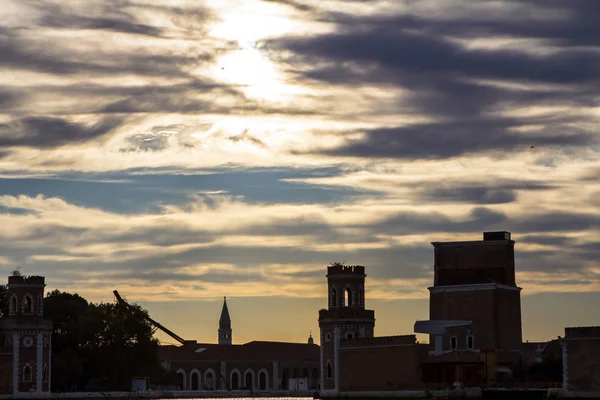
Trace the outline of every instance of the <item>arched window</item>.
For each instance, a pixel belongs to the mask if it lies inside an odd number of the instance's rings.
[[[267,375],[266,371],[262,370],[259,372],[258,379],[258,389],[261,390],[266,390],[267,388],[268,383],[267,382]]]
[[[182,390],[186,390],[186,375],[185,370],[181,369],[179,369],[175,372],[178,374],[178,383],[181,389]]]
[[[43,299],[42,295],[40,295],[38,296],[37,305],[37,311],[39,315],[42,315],[43,313]]]
[[[214,388],[214,376],[212,370],[208,370],[205,374],[205,389],[209,390],[213,390]]]
[[[231,390],[239,390],[240,386],[240,375],[238,371],[237,370],[233,370],[231,374],[231,380],[230,387],[231,385]]]
[[[28,364],[27,363],[24,367],[23,372],[23,382],[31,382],[32,380],[32,369],[30,365]]]
[[[365,306],[365,300],[364,287],[365,286],[361,285],[359,291],[360,291],[359,296],[359,306],[362,308],[366,307]]]
[[[17,299],[16,295],[13,294],[11,297],[10,301],[9,314],[13,315],[17,313]]]
[[[350,288],[346,288],[345,291],[345,303],[348,307],[353,306],[352,299],[352,295],[351,290]]]
[[[32,314],[33,312],[33,301],[32,296],[28,294],[23,297],[22,308],[23,314]]]
[[[190,374],[190,390],[199,390],[200,388],[200,378],[199,371],[197,370],[193,370]]]
[[[49,378],[49,374],[48,365],[46,364],[44,364],[42,372],[42,378],[43,382],[48,382]]]
[[[247,370],[244,377],[244,385],[246,389],[252,389],[254,388],[253,379],[253,374],[251,370]]]
[[[331,297],[331,306],[333,307],[337,307],[337,292],[335,288],[336,287],[332,288]]]
[[[11,341],[10,337],[6,336],[4,340],[4,346],[6,347],[10,347],[11,343]]]
[[[284,368],[282,374],[282,383],[281,388],[284,390],[288,390],[289,386],[290,372],[289,368]]]
[[[326,378],[331,379],[333,375],[332,372],[332,367],[330,361],[327,361],[326,368]]]

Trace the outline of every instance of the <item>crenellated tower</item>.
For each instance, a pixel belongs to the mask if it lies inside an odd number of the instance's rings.
[[[0,393],[20,394],[25,393],[50,393],[50,358],[52,323],[43,318],[43,313],[45,278],[40,276],[26,276],[15,275],[8,278],[9,315],[0,321],[0,338],[4,356],[8,356],[12,361],[3,365],[12,365],[11,371],[3,371],[0,381]]]
[[[231,321],[227,306],[226,297],[224,297],[224,300],[221,314],[219,322],[218,337],[218,344],[223,345],[232,345],[232,334]]]
[[[319,310],[319,318],[321,354],[321,375],[322,388],[324,392],[339,392],[339,350],[341,340],[373,337],[375,324],[374,311],[365,309],[365,267],[357,265],[346,265],[335,263],[327,267],[328,295],[328,309]]]

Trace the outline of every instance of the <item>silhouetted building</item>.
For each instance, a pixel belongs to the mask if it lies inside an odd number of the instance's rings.
[[[0,320],[0,394],[6,394],[21,395],[26,393],[39,394],[50,392],[50,357],[52,326],[51,321],[43,319],[43,309],[45,281],[44,277],[38,276],[9,276],[8,281],[9,315]]]
[[[593,326],[589,327],[569,327],[565,328],[565,337],[560,340],[562,348],[563,374],[563,391],[568,392],[595,392],[600,398],[600,326]]]
[[[225,298],[219,321],[218,344],[204,344],[188,341],[182,346],[169,345],[160,347],[159,356],[163,367],[178,374],[180,388],[184,390],[228,390],[239,391],[243,390],[262,391],[317,391],[319,384],[319,347],[309,338],[308,343],[295,343],[260,341],[254,341],[244,344],[232,344],[231,318]]]
[[[319,322],[321,329],[321,368],[324,396],[334,396],[348,392],[373,392],[405,390],[426,387],[449,388],[456,382],[461,382],[467,386],[478,386],[486,382],[498,382],[523,371],[520,290],[515,281],[514,245],[509,232],[485,232],[482,241],[434,242],[434,285],[430,287],[430,320],[415,322],[415,332],[430,334],[430,344],[419,344],[414,334],[385,337],[374,337],[374,311],[365,309],[364,287],[365,267],[336,265],[327,267],[329,309],[319,311]]]

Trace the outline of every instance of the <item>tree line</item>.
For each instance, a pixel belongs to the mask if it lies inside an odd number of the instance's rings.
[[[77,293],[69,293],[55,290],[48,293],[44,300],[44,317],[53,322],[51,357],[51,388],[52,392],[130,390],[132,377],[149,377],[154,384],[170,384],[178,382],[176,374],[166,372],[159,363],[159,341],[153,337],[154,328],[146,319],[148,312],[135,303],[128,307],[114,303],[91,303]],[[9,304],[7,285],[0,285],[0,319],[7,317]]]

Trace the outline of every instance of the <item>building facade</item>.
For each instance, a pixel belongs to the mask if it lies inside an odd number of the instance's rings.
[[[254,341],[243,344],[233,344],[231,320],[226,299],[224,300],[218,325],[217,344],[204,344],[187,340],[183,346],[160,346],[159,355],[163,368],[178,373],[180,389],[192,391],[213,390],[265,392],[277,392],[317,391],[320,385],[319,368],[319,346],[315,344],[311,335],[305,343]]]
[[[600,326],[591,326],[589,327],[569,327],[565,328],[565,336],[560,341],[562,348],[563,374],[563,391],[568,392],[593,392],[600,397]]]
[[[43,318],[43,313],[45,278],[40,276],[10,276],[8,280],[9,315],[0,321],[0,394],[22,395],[49,393],[50,389],[51,342],[52,324]]]

